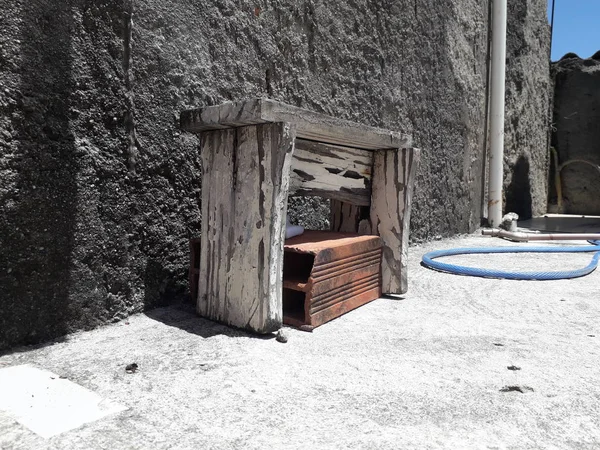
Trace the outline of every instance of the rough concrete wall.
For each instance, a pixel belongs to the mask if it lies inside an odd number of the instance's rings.
[[[414,200],[412,234],[417,239],[469,231],[480,223],[484,136],[488,1],[469,0],[300,0],[213,0],[206,2],[187,0],[69,0],[0,0],[0,78],[3,88],[0,92],[0,237],[3,249],[0,255],[0,346],[44,340],[75,329],[87,328],[185,295],[188,238],[198,232],[200,220],[199,203],[200,175],[196,137],[178,132],[176,121],[180,109],[216,104],[228,100],[264,96],[363,123],[412,133],[423,154]],[[539,0],[520,0],[538,8]],[[518,25],[531,26],[527,19]]]
[[[479,223],[481,157],[487,39],[487,4],[476,1],[403,0],[394,2],[368,1],[321,1],[212,2],[208,7],[189,2],[140,2],[137,12],[135,44],[141,53],[153,55],[161,61],[149,71],[143,68],[151,61],[143,60],[133,64],[139,80],[147,75],[154,77],[156,92],[178,92],[179,104],[161,93],[164,115],[172,114],[178,105],[202,106],[252,96],[263,95],[296,105],[369,124],[414,133],[415,144],[425,149],[416,193],[413,226],[415,236],[423,238],[438,234],[450,234],[471,229]],[[174,80],[165,75],[165,70],[178,72],[182,78]]]
[[[549,30],[546,11],[546,0],[508,1],[507,54],[506,94],[505,150],[504,212],[517,212],[522,219],[547,213],[548,171],[549,155],[548,151],[550,78],[549,57]]]
[[[177,135],[173,110],[149,111],[169,93],[146,78],[146,85],[126,83],[127,52],[124,28],[126,13],[122,1],[8,1],[0,2],[1,73],[0,113],[0,211],[0,348],[17,342],[37,342],[77,329],[88,328],[164,302],[185,292],[189,229],[198,228],[199,165],[195,137]],[[130,143],[134,125],[140,128],[138,142]],[[140,116],[133,119],[132,94]]]
[[[586,160],[600,167],[600,51],[591,58],[582,59],[574,55],[567,55],[553,66],[555,80],[554,103],[554,125],[553,146],[557,150],[560,164],[574,160]],[[598,169],[583,163],[574,163],[566,166],[561,172],[561,183],[563,199],[563,208],[561,212],[576,214],[600,214],[600,173]],[[550,193],[551,203],[556,203],[556,188],[552,183]]]

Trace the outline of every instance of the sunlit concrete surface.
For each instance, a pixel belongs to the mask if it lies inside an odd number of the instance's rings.
[[[19,348],[0,357],[0,368],[28,365],[47,370],[127,409],[44,439],[17,420],[0,415],[0,448],[13,450],[36,449],[241,449],[485,449],[600,449],[600,271],[579,279],[550,281],[514,281],[465,277],[435,272],[419,265],[424,252],[448,248],[515,244],[489,237],[469,236],[412,246],[409,250],[409,291],[401,297],[378,299],[308,333],[288,328],[288,343],[253,335],[196,317],[192,306],[157,309],[96,330],[75,334],[47,346]],[[561,270],[588,265],[591,254],[501,255],[461,255],[448,259],[458,264],[513,270]],[[137,362],[138,371],[128,374],[126,366]]]
[[[101,397],[95,393],[51,372],[27,365],[18,365],[0,369],[0,415],[7,419],[13,419],[35,433],[46,438],[74,429],[82,425],[122,411],[126,408]]]

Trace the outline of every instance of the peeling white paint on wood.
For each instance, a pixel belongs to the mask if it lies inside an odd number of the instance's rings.
[[[181,128],[186,131],[199,133],[208,130],[220,129],[272,122],[287,122],[295,124],[297,128],[297,137],[315,141],[365,149],[378,149],[408,147],[412,146],[412,139],[410,135],[376,128],[296,107],[268,99],[258,99],[230,102],[197,110],[188,110],[181,113]]]
[[[366,206],[370,205],[371,189],[371,176],[373,157],[372,151],[330,145],[298,139],[297,138],[292,163],[292,171],[290,181],[290,195],[313,195],[333,199],[342,200],[350,204]]]
[[[382,268],[382,291],[386,293],[404,293],[407,288],[407,253],[412,189],[420,151],[410,148],[411,136],[353,123],[265,99],[254,99],[183,112],[181,116],[182,130],[202,133],[201,151],[203,168],[201,252],[198,297],[198,313],[214,320],[264,333],[276,330],[281,325],[282,311],[281,284],[287,195],[317,195],[332,199],[331,230],[380,235],[384,244]]]
[[[294,145],[294,127],[286,123],[273,123],[202,133],[201,154],[203,173],[201,251],[197,309],[200,315],[230,325],[264,333],[276,331],[282,325],[282,298],[281,283],[289,175]]]
[[[374,158],[370,219],[372,231],[380,236],[384,243],[382,266],[382,292],[389,294],[404,294],[407,289],[407,280],[408,244],[412,191],[420,156],[419,149],[407,149],[387,150],[375,151]]]

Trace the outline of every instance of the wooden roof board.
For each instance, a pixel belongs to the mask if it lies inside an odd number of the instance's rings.
[[[412,147],[412,136],[402,133],[368,126],[289,105],[269,99],[258,98],[235,102],[230,102],[215,106],[211,106],[200,109],[182,111],[180,118],[181,130],[197,133],[210,130],[231,128],[255,124],[275,122],[287,122],[295,125],[297,137],[309,140],[345,146],[372,150],[379,149],[404,148]]]

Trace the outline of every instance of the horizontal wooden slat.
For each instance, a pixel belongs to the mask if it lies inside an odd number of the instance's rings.
[[[291,168],[289,195],[312,195],[344,201],[352,204],[366,206],[370,205],[371,188],[372,152],[365,150],[324,144],[297,138]]]
[[[287,122],[295,124],[297,128],[297,137],[316,141],[372,150],[407,147],[413,145],[411,136],[403,133],[372,127],[314,112],[268,99],[250,99],[243,101],[226,103],[201,109],[187,110],[181,113],[180,122],[182,130],[196,133],[208,130],[236,127],[267,122]]]

